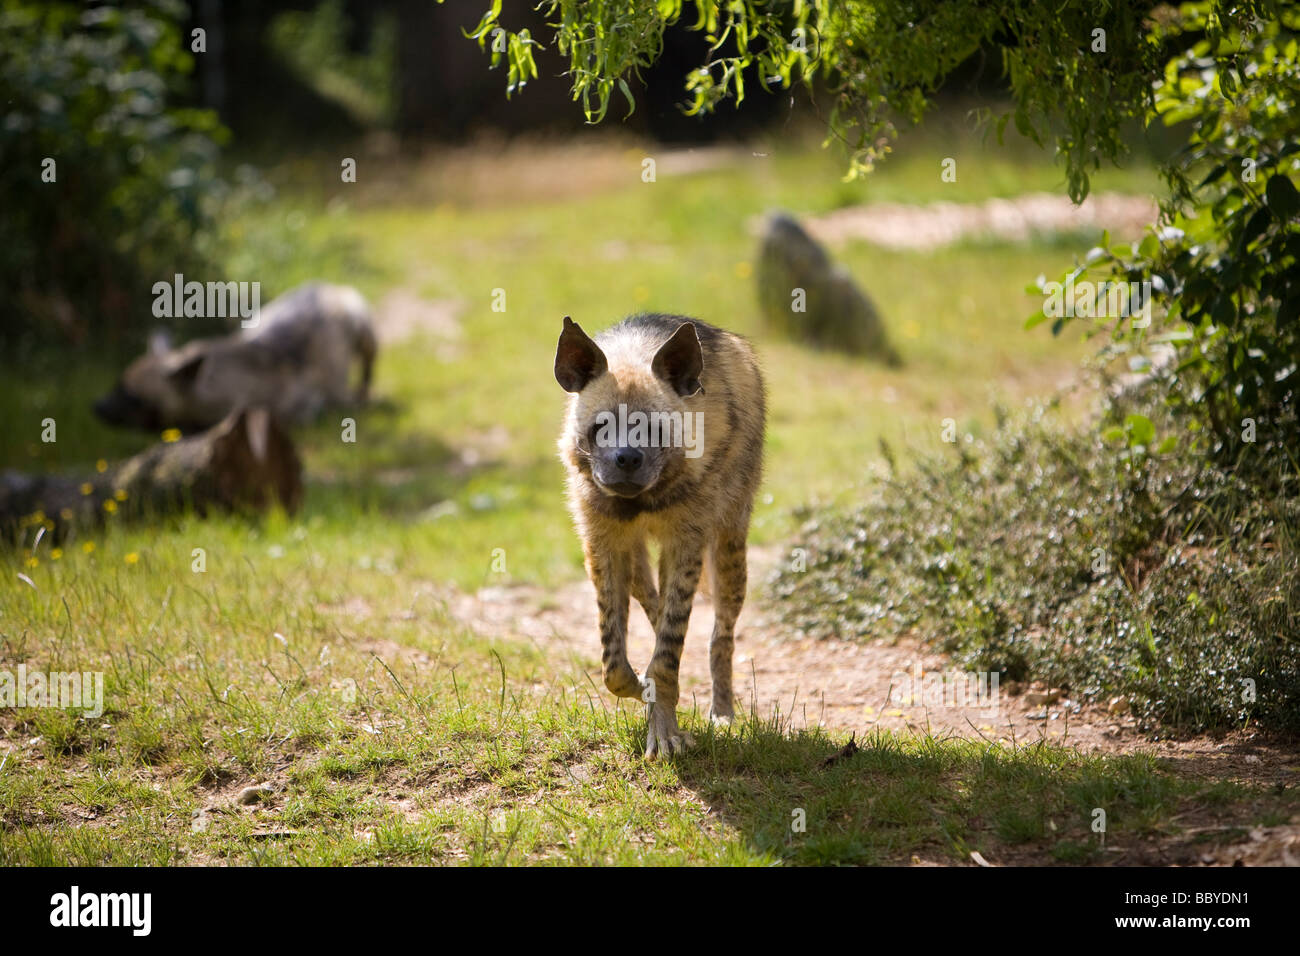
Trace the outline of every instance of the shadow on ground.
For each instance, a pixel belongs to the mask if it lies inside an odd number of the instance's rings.
[[[1042,864],[1147,865],[1234,863],[1242,857],[1241,844],[1295,839],[1286,825],[1300,810],[1295,789],[1239,783],[1229,776],[1189,778],[1165,761],[1144,754],[1088,755],[1042,742],[1014,749],[981,741],[873,732],[853,754],[816,730],[782,733],[776,722],[743,721],[731,732],[699,728],[697,749],[678,759],[679,778],[719,817],[742,834],[755,851],[786,863],[812,865],[857,864]]]

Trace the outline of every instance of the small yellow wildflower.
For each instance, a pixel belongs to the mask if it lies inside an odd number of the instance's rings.
[[[83,496],[88,496],[92,494],[94,489],[92,483],[87,482],[80,485],[80,491]]]
[[[99,459],[96,463],[96,468],[97,472],[102,473],[106,471],[108,466],[106,459]]]
[[[115,513],[117,509],[117,502],[111,499],[106,499],[102,504],[103,509],[108,513],[111,514]]]
[[[71,521],[74,517],[74,513],[72,509],[68,508],[63,508],[60,512],[60,518],[65,521]]]
[[[82,544],[82,549],[84,553],[88,554],[92,553],[95,549],[95,543],[92,541],[87,541]]]
[[[121,502],[127,500],[127,492],[123,489],[118,489],[114,492],[114,496],[117,501]]]
[[[61,548],[53,548],[50,553],[50,556],[52,560],[56,561],[61,559],[63,555],[63,552]]]
[[[171,428],[172,429],[167,429],[162,432],[161,438],[164,443],[173,443],[177,441],[181,438],[181,432],[179,429]]]
[[[33,556],[25,559],[25,565],[29,568],[35,568],[39,566],[39,559]]]
[[[135,552],[129,552],[124,559],[128,565],[136,565],[139,561],[139,555]]]

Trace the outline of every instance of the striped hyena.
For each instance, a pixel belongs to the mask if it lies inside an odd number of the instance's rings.
[[[650,704],[645,756],[670,755],[693,743],[677,725],[678,671],[687,626],[705,558],[709,561],[715,617],[710,647],[712,686],[711,719],[728,720],[733,715],[732,666],[734,627],[747,590],[746,542],[752,506],[761,475],[765,419],[765,390],[754,352],[745,339],[702,322],[672,315],[638,314],[591,339],[566,316],[555,359],[555,378],[572,395],[559,449],[567,467],[570,504],[584,548],[587,570],[597,593],[604,682],[617,697],[641,697]],[[640,679],[629,664],[625,647],[630,595],[638,599],[657,635],[652,659]],[[660,548],[658,587],[651,569],[647,541],[653,536]]]

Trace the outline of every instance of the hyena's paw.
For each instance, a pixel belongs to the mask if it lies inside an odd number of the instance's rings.
[[[636,698],[644,699],[643,694],[645,689],[645,685],[628,664],[624,663],[621,668],[611,668],[604,673],[604,682],[608,690],[617,697]]]
[[[731,698],[715,698],[710,709],[709,718],[712,723],[719,726],[730,726],[734,717],[734,708]]]
[[[661,705],[651,705],[649,711],[645,758],[652,759],[670,756],[684,752],[688,748],[693,746],[695,742],[691,735],[679,729],[674,709]]]

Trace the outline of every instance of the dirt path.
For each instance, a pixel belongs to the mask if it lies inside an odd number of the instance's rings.
[[[923,250],[937,248],[969,237],[988,237],[1010,241],[1027,241],[1035,237],[1088,229],[1109,229],[1116,237],[1135,238],[1157,219],[1157,204],[1149,197],[1107,193],[1094,194],[1077,207],[1065,195],[1033,193],[1009,198],[995,198],[976,203],[937,202],[924,205],[882,202],[841,208],[806,220],[809,231],[820,241],[836,244],[856,239],[893,249]]]

